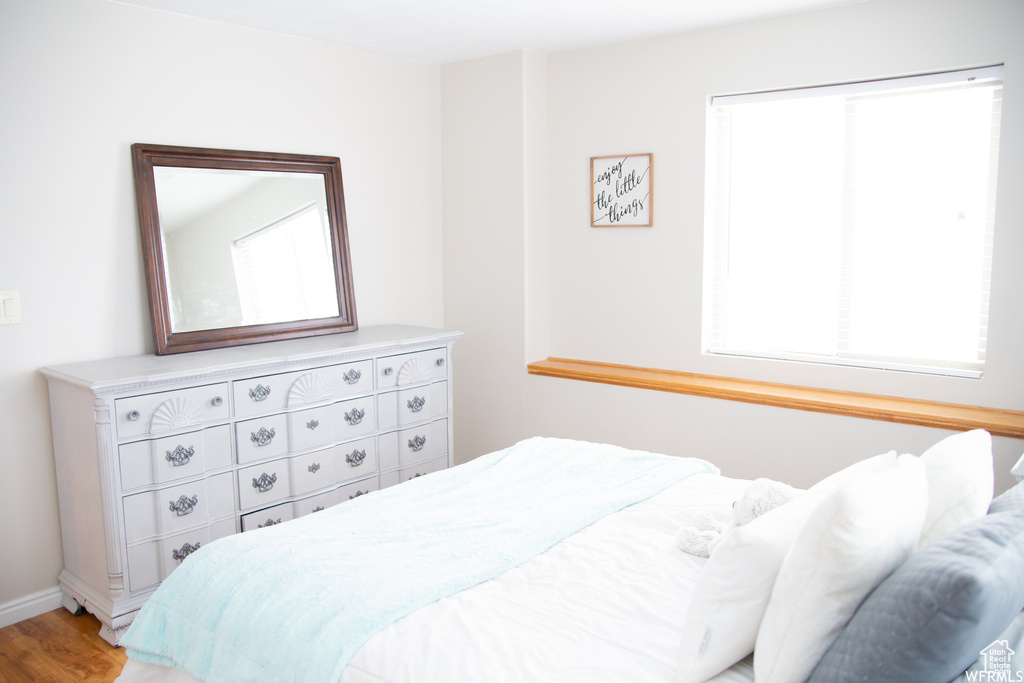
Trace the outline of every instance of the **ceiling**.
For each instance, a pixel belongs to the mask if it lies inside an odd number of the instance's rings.
[[[712,26],[860,2],[865,0],[215,0],[113,0],[122,3],[354,47],[430,63],[445,63],[521,49],[547,52],[633,40]]]

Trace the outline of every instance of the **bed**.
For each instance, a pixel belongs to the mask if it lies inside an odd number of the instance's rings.
[[[538,438],[295,521],[215,541],[189,557],[149,600],[123,640],[129,655],[121,683],[272,680],[409,683],[428,681],[561,681],[742,682],[879,680],[968,681],[1006,664],[1024,643],[1024,496],[1020,485],[992,501],[991,439],[978,430],[947,438],[919,457],[888,453],[863,460],[747,524],[736,524],[733,506],[752,482],[724,477],[708,462],[567,440]],[[676,541],[682,528],[710,515],[724,532],[709,559],[683,552]]]

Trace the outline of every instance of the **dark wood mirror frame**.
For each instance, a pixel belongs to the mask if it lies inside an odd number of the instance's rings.
[[[138,143],[131,145],[138,214],[156,354],[167,354],[301,337],[353,331],[357,329],[355,302],[349,251],[340,159],[332,157],[170,146]],[[170,167],[264,171],[323,175],[325,184],[339,315],[335,317],[180,332],[172,331],[163,243],[157,203],[154,167]]]

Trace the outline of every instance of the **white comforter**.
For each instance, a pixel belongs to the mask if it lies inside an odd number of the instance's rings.
[[[749,482],[707,474],[692,476],[649,499],[604,518],[520,566],[478,586],[426,606],[375,635],[355,655],[342,675],[341,683],[508,682],[675,682],[680,637],[687,604],[704,560],[683,553],[675,546],[675,532],[698,512],[709,510],[722,520],[731,519],[731,505]],[[181,672],[130,660],[119,680],[123,683],[193,680]],[[742,664],[722,680],[748,681],[753,679]]]

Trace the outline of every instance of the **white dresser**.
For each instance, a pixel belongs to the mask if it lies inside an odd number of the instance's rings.
[[[59,579],[67,609],[84,607],[102,621],[101,636],[114,645],[155,588],[194,550],[222,536],[284,522],[452,464],[452,392],[451,347],[462,333],[406,326],[381,326],[348,333],[164,356],[139,356],[43,368],[48,380],[65,564]]]

